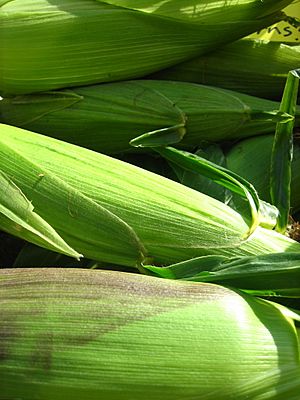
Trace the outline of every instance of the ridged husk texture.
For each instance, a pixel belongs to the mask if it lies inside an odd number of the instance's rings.
[[[1,229],[39,245],[68,254],[70,250],[45,240],[45,236],[39,233],[51,232],[51,239],[57,235],[76,251],[71,255],[79,257],[79,253],[91,259],[124,265],[135,266],[140,262],[149,258],[156,264],[166,264],[206,254],[262,254],[270,252],[300,251],[300,244],[272,231],[257,229],[248,239],[249,227],[244,216],[236,212],[228,206],[206,195],[175,182],[129,164],[95,152],[44,136],[7,125],[0,125],[0,167],[2,187],[0,207],[0,223]],[[39,234],[29,226],[29,222],[38,228]]]
[[[256,40],[244,39],[227,45],[215,51],[174,66],[165,70],[152,75],[151,79],[159,79],[184,81],[216,86],[264,98],[280,100],[282,95],[288,72],[299,67],[300,51],[300,46],[290,46],[276,42],[268,42]]]
[[[73,143],[104,153],[111,154],[135,150],[129,141],[140,135],[156,131],[157,140],[168,135],[170,142],[185,148],[193,149],[203,142],[217,142],[238,139],[275,131],[276,122],[285,119],[276,112],[281,107],[279,103],[213,87],[188,83],[136,80],[75,88],[38,94],[19,96],[0,101],[0,120],[4,123],[17,126]],[[300,126],[300,109],[298,109],[295,126]]]
[[[155,0],[138,2],[125,0],[108,0],[104,1],[84,0],[3,0],[0,3],[0,52],[1,56],[0,71],[0,93],[11,94],[29,93],[51,89],[140,77],[150,73],[212,50],[221,45],[237,39],[280,20],[282,16],[281,10],[293,0],[266,0],[262,2],[255,0],[242,0],[231,2],[216,0],[190,0],[183,5],[180,0],[172,0],[162,3]]]
[[[147,400],[188,400],[192,399],[211,400],[297,400],[299,395],[300,373],[299,344],[295,327],[285,308],[215,285],[172,281],[121,272],[104,271],[49,269],[14,269],[0,270],[0,300],[1,304],[0,323],[0,400],[54,400],[76,399],[85,400],[141,400],[147,396]]]

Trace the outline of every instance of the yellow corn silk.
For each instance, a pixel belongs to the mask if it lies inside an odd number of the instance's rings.
[[[249,36],[250,38],[254,39],[258,39],[271,41],[278,42],[282,42],[290,44],[300,44],[300,27],[296,27],[286,21],[282,21],[278,23],[270,26],[264,29]],[[288,6],[283,10],[288,16],[293,17],[300,19],[300,1],[297,0]]]

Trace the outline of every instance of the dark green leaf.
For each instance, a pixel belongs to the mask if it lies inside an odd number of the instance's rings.
[[[264,255],[244,257],[236,257],[232,258],[221,256],[208,256],[195,258],[187,261],[171,265],[164,268],[152,266],[145,266],[145,269],[154,275],[164,278],[173,279],[178,279],[201,282],[211,282],[234,287],[249,291],[253,294],[264,296],[275,296],[300,297],[300,253],[273,253]]]
[[[276,131],[273,145],[271,161],[270,184],[270,192],[272,203],[279,209],[279,216],[277,220],[276,230],[281,233],[285,232],[287,227],[290,209],[290,201],[291,165],[293,153],[293,134],[294,120],[283,123],[278,123],[276,127]],[[280,112],[285,112],[291,115],[295,115],[299,81],[299,70],[289,71],[280,108]]]

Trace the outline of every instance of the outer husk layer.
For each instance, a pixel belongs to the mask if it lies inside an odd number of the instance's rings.
[[[243,39],[227,45],[217,50],[177,65],[153,75],[152,78],[159,79],[185,81],[215,86],[246,93],[255,96],[272,99],[280,100],[282,95],[288,72],[299,67],[300,50],[300,46],[290,46],[276,42],[267,42],[256,40]]]
[[[51,136],[108,154],[136,150],[130,144],[130,140],[145,133],[157,131],[157,135],[173,134],[176,145],[192,149],[203,141],[214,142],[233,140],[274,131],[276,122],[284,118],[279,115],[275,116],[279,107],[279,103],[213,87],[188,83],[161,81],[149,81],[137,80],[76,88],[4,99],[0,104],[0,121]],[[296,126],[300,124],[300,109],[297,109]]]
[[[8,269],[0,271],[0,299],[1,303],[0,326],[1,331],[0,342],[0,399],[11,400],[18,398],[25,400],[82,399],[140,400],[146,393],[149,400],[203,399],[242,400],[248,398],[252,400],[297,400],[300,381],[299,346],[296,329],[291,319],[285,315],[281,308],[225,288],[213,285],[171,281],[125,273],[115,272],[50,269]]]
[[[242,0],[232,3],[224,0],[190,1],[183,6],[181,2],[173,0],[162,5],[156,1],[147,1],[146,4],[125,1],[61,0],[9,0],[0,3],[0,52],[1,56],[0,79],[0,93],[11,94],[29,93],[51,89],[140,77],[144,75],[214,49],[218,46],[237,39],[280,20],[283,16],[279,11],[292,1],[284,0],[258,2],[254,0]]]
[[[35,212],[56,230],[68,245],[85,256],[92,259],[125,265],[135,266],[144,259],[150,257],[156,264],[167,264],[205,254],[260,254],[280,251],[299,251],[299,244],[273,232],[258,229],[246,240],[249,227],[242,216],[226,205],[210,197],[167,179],[123,162],[73,145],[14,127],[0,125],[0,165],[1,171],[12,185],[16,185],[24,196],[31,202]],[[7,212],[5,217],[0,214],[2,229],[36,243],[33,237],[28,237],[21,226],[9,222]]]

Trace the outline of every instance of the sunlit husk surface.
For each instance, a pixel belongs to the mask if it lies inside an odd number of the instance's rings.
[[[233,140],[275,131],[276,122],[283,119],[275,115],[280,106],[279,103],[213,87],[181,82],[138,80],[89,86],[37,94],[6,98],[0,102],[0,121],[51,136],[108,154],[136,150],[129,144],[130,140],[145,133],[161,130],[161,135],[166,134],[166,129],[174,134],[175,145],[192,149],[200,145],[202,141],[211,142]],[[296,126],[300,124],[300,109],[297,109]]]
[[[296,400],[299,393],[300,365],[297,333],[292,319],[284,315],[284,311],[271,304],[216,285],[170,281],[138,275],[118,272],[47,268],[49,269],[0,269],[0,299],[1,303],[0,324],[0,390],[0,399],[49,400],[79,399],[84,400],[142,400],[146,394],[149,400],[180,400],[185,399],[218,400]]]
[[[173,0],[161,3],[156,0],[141,2],[122,0],[101,1],[85,0],[5,0],[0,2],[0,52],[1,56],[0,79],[0,93],[19,94],[79,85],[133,78],[139,77],[212,50],[223,44],[237,39],[280,20],[282,15],[279,11],[293,0],[269,0],[262,2],[254,0],[241,0],[229,3],[224,0],[191,0],[183,5],[181,1]]]
[[[0,125],[0,170],[14,184],[32,204],[36,213],[55,229],[68,244],[78,252],[91,259],[134,266],[143,259],[150,257],[156,264],[168,263],[213,252],[247,254],[253,252],[300,251],[300,244],[275,233],[261,230],[244,242],[249,228],[242,216],[226,205],[199,192],[147,171],[101,154],[41,135],[6,125]],[[32,236],[27,237],[25,232],[19,225],[10,223],[8,219],[1,214],[1,228],[13,234],[38,244]]]

